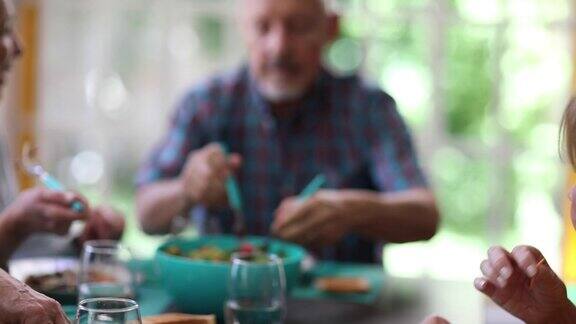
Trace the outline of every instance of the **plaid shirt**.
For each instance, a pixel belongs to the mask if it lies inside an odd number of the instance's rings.
[[[273,220],[274,212],[284,198],[296,195],[318,174],[323,173],[327,178],[326,189],[357,188],[386,192],[400,191],[418,187],[426,187],[426,182],[419,166],[407,128],[397,111],[394,100],[384,92],[364,85],[358,77],[336,78],[324,70],[290,119],[278,119],[273,116],[267,102],[259,93],[247,68],[243,67],[230,74],[218,77],[190,91],[178,105],[169,132],[154,150],[139,172],[136,181],[138,186],[179,175],[189,153],[211,142],[225,142],[230,150],[241,154],[245,162],[237,175],[243,195],[247,227],[250,234],[262,235],[267,233]],[[380,245],[355,235],[349,235],[338,245],[319,252],[321,258],[357,262],[375,262],[381,255]],[[230,233],[232,220],[230,211],[212,212],[196,208],[197,220],[212,219],[220,231]]]

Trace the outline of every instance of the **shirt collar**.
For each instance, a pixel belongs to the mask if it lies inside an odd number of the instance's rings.
[[[320,103],[325,96],[325,93],[328,87],[331,76],[329,72],[324,68],[322,67],[315,81],[303,97],[296,106],[296,111],[291,119],[293,120],[300,117],[311,115],[321,107]],[[245,70],[248,78],[250,97],[253,103],[261,113],[274,120],[274,118],[271,112],[271,105],[260,92],[256,81],[251,74],[248,66],[245,66]]]

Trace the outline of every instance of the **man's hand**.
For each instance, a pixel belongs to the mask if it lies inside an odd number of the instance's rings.
[[[23,192],[17,198],[3,213],[3,226],[9,227],[11,233],[22,239],[33,233],[42,232],[48,232],[60,235],[66,235],[73,221],[86,219],[89,212],[88,204],[84,198],[76,194],[69,192],[59,192],[38,187]],[[76,201],[80,201],[86,208],[82,213],[75,212],[70,208],[71,204]]]
[[[295,197],[285,199],[277,210],[272,230],[274,234],[283,239],[307,246],[315,247],[319,247],[332,245],[338,242],[347,234],[351,231],[353,226],[352,217],[346,211],[345,205],[340,198],[339,192],[334,190],[322,190],[308,200],[304,202]]]
[[[108,240],[118,240],[121,238],[125,225],[124,216],[119,212],[108,206],[99,206],[99,207],[92,209],[83,232],[79,239],[82,244],[87,241],[92,240],[99,240],[103,239]]]
[[[573,304],[568,300],[565,286],[549,266],[540,252],[536,248],[528,246],[520,246],[513,249],[511,253],[500,247],[492,247],[488,252],[488,259],[483,261],[480,267],[484,277],[475,280],[475,287],[486,295],[505,310],[527,323],[576,323],[576,312]]]
[[[237,154],[231,154],[227,156],[219,144],[213,143],[201,149],[192,152],[188,158],[181,177],[184,189],[192,205],[201,204],[208,208],[217,208],[227,206],[228,202],[225,187],[226,178],[240,167],[241,163],[241,157]]]
[[[39,293],[8,275],[5,271],[0,270],[0,305],[1,323],[28,324],[38,323],[61,324],[68,324],[69,322],[61,307],[58,302]]]

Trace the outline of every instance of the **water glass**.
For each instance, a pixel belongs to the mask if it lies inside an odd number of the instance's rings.
[[[225,306],[225,318],[227,324],[279,324],[283,322],[285,314],[285,274],[282,260],[274,255],[263,254],[257,255],[246,253],[238,253],[233,255],[231,271],[229,279],[228,299]]]
[[[108,297],[125,298],[132,299],[135,297],[133,276],[126,263],[132,258],[130,252],[117,241],[103,240],[97,240],[95,241],[88,241],[84,245],[80,263],[79,284],[79,301],[89,298]]]
[[[79,302],[74,324],[142,324],[140,312],[138,304],[133,300],[121,298],[92,298],[88,299],[85,299]]]

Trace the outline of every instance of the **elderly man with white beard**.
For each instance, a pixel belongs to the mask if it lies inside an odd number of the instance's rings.
[[[434,197],[418,164],[409,133],[391,97],[377,88],[367,85],[359,76],[337,77],[322,66],[322,53],[338,34],[338,17],[320,0],[239,0],[240,27],[248,49],[248,63],[235,70],[218,76],[190,90],[177,107],[169,130],[144,163],[137,177],[137,210],[142,227],[147,233],[158,234],[169,232],[175,219],[191,215],[200,222],[202,233],[232,232],[232,219],[225,188],[225,180],[231,173],[237,176],[243,195],[247,233],[253,235],[272,235],[306,246],[320,259],[367,263],[378,262],[384,242],[400,243],[429,239],[436,233],[439,217]],[[318,173],[326,177],[326,187],[305,202],[295,197]],[[232,152],[225,153],[222,144]]]

